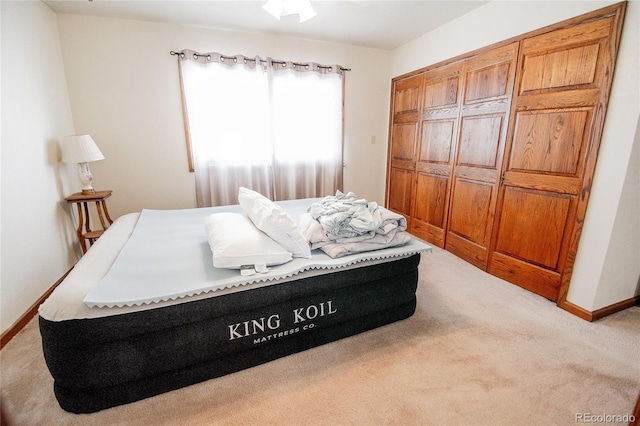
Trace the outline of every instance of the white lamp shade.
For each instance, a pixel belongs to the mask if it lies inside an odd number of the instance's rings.
[[[66,163],[84,163],[102,160],[105,158],[96,144],[93,140],[90,135],[76,135],[65,137],[63,143],[62,161]]]

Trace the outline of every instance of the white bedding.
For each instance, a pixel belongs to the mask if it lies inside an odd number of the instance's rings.
[[[203,219],[213,212],[229,211],[242,212],[239,206],[160,211],[145,210],[140,214],[130,214],[119,218],[78,263],[72,272],[40,308],[39,314],[49,320],[58,321],[73,318],[94,318],[182,303],[184,298],[195,300],[325,273],[327,269],[363,266],[430,250],[430,246],[416,239],[403,246],[333,259],[318,250],[312,252],[312,259],[298,259],[270,269],[269,273],[242,277],[237,270],[213,268]],[[305,213],[311,200],[294,200],[280,203],[294,219]]]

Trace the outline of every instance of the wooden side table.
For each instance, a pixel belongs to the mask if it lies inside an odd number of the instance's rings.
[[[112,190],[106,190],[104,191],[97,191],[93,194],[85,195],[87,194],[77,193],[65,198],[68,203],[77,205],[78,217],[78,227],[76,232],[84,255],[88,249],[87,240],[91,246],[104,232],[113,222],[109,215],[106,203],[106,199],[111,196]],[[95,230],[91,229],[89,210],[88,204],[94,202],[97,210],[98,216],[103,229]]]

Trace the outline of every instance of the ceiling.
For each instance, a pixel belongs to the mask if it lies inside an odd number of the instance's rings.
[[[225,30],[270,34],[392,50],[488,2],[479,0],[463,1],[414,0],[410,1],[392,0],[345,0],[341,1],[323,0],[312,0],[311,4],[317,13],[316,17],[299,24],[297,15],[287,16],[278,21],[261,8],[267,1],[237,0],[128,0],[43,0],[56,13],[63,13],[121,18],[196,26]]]

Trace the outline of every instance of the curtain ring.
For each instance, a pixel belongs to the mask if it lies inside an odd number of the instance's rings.
[[[209,53],[206,58],[207,58],[207,61],[211,61],[211,56]]]
[[[181,54],[180,52],[180,58],[183,59],[184,59],[186,55],[182,52]]]
[[[193,59],[197,61],[199,56],[198,54],[194,53],[193,55]]]
[[[309,65],[307,63],[305,66],[305,69],[309,70],[307,69],[309,69]]]
[[[328,69],[331,73],[332,70],[332,67],[331,65]]]
[[[237,57],[234,57],[234,63],[237,63]]]
[[[221,56],[220,58],[220,62],[223,62],[224,64],[225,58]]]
[[[243,60],[244,65],[245,64],[247,64],[247,60],[245,57]]]

